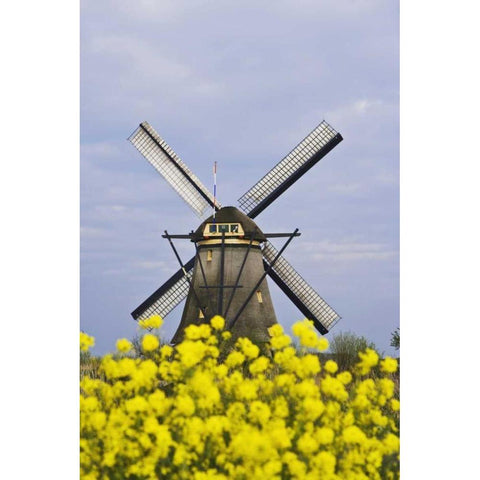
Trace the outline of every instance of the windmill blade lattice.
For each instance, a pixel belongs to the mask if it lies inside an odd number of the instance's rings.
[[[163,319],[166,316],[187,297],[189,286],[189,280],[192,276],[194,263],[194,257],[184,266],[187,273],[186,277],[182,269],[178,271],[158,289],[131,313],[132,317],[136,320],[142,320],[156,314],[160,315]]]
[[[214,200],[213,196],[201,182],[180,159],[171,148],[147,122],[143,122],[128,139],[149,162],[167,181],[170,185],[192,209],[201,219],[206,212],[210,212],[214,204]],[[221,204],[215,202],[217,210]]]
[[[316,328],[323,334],[327,333],[341,318],[318,294],[281,255],[277,260],[269,275],[307,318],[313,321]],[[267,241],[263,245],[262,253],[267,264],[270,265],[278,253],[271,243]]]
[[[250,218],[254,218],[260,213],[297,180],[338,144],[343,140],[342,136],[337,132],[326,122],[323,121],[283,159],[249,190],[238,200],[240,209],[244,211]]]

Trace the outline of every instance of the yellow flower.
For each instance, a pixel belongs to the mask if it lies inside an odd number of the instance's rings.
[[[166,359],[171,356],[173,352],[173,348],[169,345],[163,345],[160,349],[160,354],[162,359]]]
[[[373,349],[367,348],[365,352],[359,352],[360,361],[357,365],[361,374],[365,375],[369,373],[372,367],[377,366],[379,358],[377,353]]]
[[[321,388],[322,392],[333,397],[338,400],[342,401],[348,399],[348,393],[345,388],[344,384],[336,378],[330,376],[326,376],[321,382]]]
[[[268,428],[270,432],[273,444],[277,449],[283,449],[291,447],[291,442],[290,437],[292,436],[291,429],[287,429],[284,420],[280,419],[274,419],[268,423]]]
[[[185,328],[185,338],[189,340],[198,340],[204,338],[204,332],[200,325],[195,325],[191,324]]]
[[[327,361],[324,366],[325,370],[329,373],[333,374],[337,372],[338,368],[338,366],[336,362],[332,360],[327,360]]]
[[[268,367],[270,363],[269,359],[264,356],[261,356],[253,361],[250,365],[249,368],[250,373],[255,374],[259,374],[264,372]]]
[[[351,443],[364,444],[367,440],[365,433],[356,426],[352,425],[344,429],[343,434],[342,433],[343,438],[346,443]]]
[[[295,349],[292,347],[287,347],[280,351],[276,351],[274,355],[274,362],[278,365],[289,371],[296,371],[300,366],[300,358],[297,357]]]
[[[273,337],[283,336],[283,327],[279,324],[277,323],[272,326],[268,328],[269,335]]]
[[[97,410],[100,406],[98,401],[96,397],[87,397],[85,398],[82,394],[80,397],[80,410],[83,411],[89,411],[91,412]]]
[[[127,412],[130,413],[144,412],[148,410],[149,406],[147,401],[146,400],[143,396],[135,396],[135,397],[125,401],[125,407]]]
[[[325,407],[321,400],[312,398],[313,397],[308,397],[303,400],[302,405],[303,412],[306,419],[311,421],[315,421],[322,414],[325,409]]]
[[[283,397],[277,397],[274,401],[274,412],[273,412],[276,417],[284,418],[288,416],[289,414],[289,409],[288,404],[285,398]]]
[[[391,433],[388,433],[383,442],[386,455],[387,454],[397,453],[399,450],[399,438],[395,435]]]
[[[154,392],[148,395],[147,400],[149,404],[150,409],[154,411],[158,416],[164,415],[170,407],[170,401],[166,398],[165,393],[161,390],[155,390]]]
[[[391,399],[390,404],[392,410],[395,411],[399,411],[400,409],[400,402],[396,399]]]
[[[192,390],[196,395],[199,408],[213,409],[220,400],[220,394],[218,388],[213,379],[213,377],[208,371],[197,370],[193,375],[188,384]]]
[[[334,436],[334,432],[331,428],[327,427],[320,427],[320,428],[316,430],[314,435],[317,441],[321,444],[330,444],[333,442]]]
[[[227,331],[225,331],[221,333],[223,340],[228,340],[230,339],[232,335],[231,332]]]
[[[281,462],[277,460],[273,460],[268,462],[263,466],[263,470],[265,477],[263,478],[279,478],[277,474],[279,474],[282,469],[282,462]]]
[[[292,454],[290,455],[285,455],[283,462],[287,465],[290,472],[293,476],[292,478],[299,479],[304,479],[306,474],[307,466],[305,463],[297,459],[297,458],[292,452],[287,452]]]
[[[388,378],[383,378],[378,380],[378,387],[380,392],[388,399],[392,397],[393,397],[394,393],[395,385],[393,381]]]
[[[116,345],[117,350],[121,352],[125,353],[131,350],[133,346],[131,342],[128,340],[124,338],[117,340]]]
[[[141,327],[145,329],[153,329],[160,328],[160,327],[163,323],[163,319],[158,315],[154,315],[144,320],[141,320],[138,322]]]
[[[314,437],[309,434],[305,433],[299,439],[297,443],[297,447],[299,451],[305,454],[310,454],[318,449],[318,443],[315,439]]]
[[[157,349],[159,346],[159,342],[158,338],[154,335],[150,334],[145,334],[142,339],[142,346],[143,350],[148,352]]]
[[[315,382],[311,379],[307,379],[293,385],[290,390],[290,395],[293,397],[297,397],[304,398],[309,396],[314,397],[318,394],[318,387]]]
[[[232,419],[240,419],[245,415],[246,411],[246,409],[243,403],[237,402],[232,402],[228,407],[226,413],[227,417],[231,418]]]
[[[329,345],[329,343],[327,339],[325,338],[321,338],[318,340],[317,349],[320,351],[324,351],[328,349]]]
[[[242,351],[242,352],[247,358],[252,359],[256,358],[259,354],[259,347],[253,344],[250,339],[246,338],[239,338],[237,341],[237,345],[239,346]]]
[[[318,338],[313,328],[313,322],[309,320],[305,319],[304,321],[298,322],[293,325],[292,330],[295,336],[299,338],[301,345],[309,348],[313,348],[317,346],[318,342]]]
[[[83,332],[80,332],[80,349],[83,351],[88,351],[89,349],[90,348],[94,346],[95,342],[95,341],[94,337],[92,337]]]
[[[382,415],[381,411],[378,409],[372,409],[370,412],[370,416],[371,422],[375,424],[376,425],[382,426],[386,426],[388,422],[388,418],[386,416]]]
[[[245,356],[240,352],[236,351],[232,351],[227,357],[225,361],[225,365],[230,368],[232,368],[242,364],[245,360]]]
[[[272,460],[276,455],[276,450],[272,444],[272,440],[268,432],[259,430],[253,426],[246,424],[238,434],[233,437],[230,446],[231,454],[234,459],[243,459],[243,463],[246,464],[253,462],[257,463]]]
[[[336,377],[339,381],[345,385],[349,384],[352,380],[352,376],[350,372],[349,371],[345,371],[336,375]]]
[[[397,360],[390,357],[386,357],[385,359],[380,362],[381,368],[382,371],[388,373],[393,373],[397,371],[398,365]]]
[[[192,416],[195,411],[195,404],[192,398],[188,395],[179,395],[175,402],[175,409],[178,414],[185,416]]]
[[[123,377],[131,375],[136,372],[136,363],[134,359],[130,358],[121,358],[117,363],[117,369],[116,376],[119,377]]]
[[[370,408],[371,404],[368,398],[365,394],[360,394],[356,395],[351,404],[356,408],[359,410],[366,410]]]
[[[328,478],[334,478],[333,475],[335,471],[336,461],[336,457],[330,452],[326,451],[322,451],[315,455],[312,459],[312,466],[318,468],[321,473],[321,478],[325,475],[331,475],[333,476]]]
[[[98,411],[90,415],[89,421],[91,426],[96,430],[100,430],[105,426],[106,422],[106,416],[105,412],[101,411],[102,412]]]
[[[237,386],[236,391],[237,397],[241,400],[251,400],[257,398],[257,388],[254,382],[250,380],[245,380]]]
[[[300,358],[300,368],[296,373],[302,378],[315,375],[315,374],[319,373],[321,369],[319,360],[317,356],[312,354],[308,354]]]
[[[271,411],[267,404],[261,401],[253,401],[250,405],[250,411],[248,416],[253,422],[257,422],[262,425],[266,423],[269,419],[271,415]]]
[[[225,319],[222,317],[218,315],[215,315],[210,321],[211,326],[216,330],[223,330],[224,326],[225,326]]]
[[[199,341],[184,340],[183,342],[176,346],[176,350],[180,353],[180,360],[182,364],[188,368],[192,367],[198,364],[202,361],[205,356],[207,352],[208,346],[203,343]]]
[[[213,415],[208,417],[205,421],[205,431],[210,434],[214,436],[219,435],[224,431],[228,424],[226,417],[216,416],[218,415]]]
[[[278,336],[274,336],[270,339],[270,343],[273,349],[281,349],[291,344],[291,338],[287,335],[276,335]]]

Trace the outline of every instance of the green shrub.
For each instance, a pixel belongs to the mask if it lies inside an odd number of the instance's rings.
[[[349,370],[358,362],[358,353],[364,351],[369,348],[378,352],[376,347],[373,342],[368,341],[365,337],[357,335],[351,332],[342,332],[333,336],[329,341],[330,346],[329,351],[332,355],[333,359],[337,362],[340,371]]]

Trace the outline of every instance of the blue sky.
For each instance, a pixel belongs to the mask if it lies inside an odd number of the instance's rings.
[[[399,65],[398,2],[368,0],[241,2],[174,1],[100,2],[84,0],[81,5],[81,161],[81,328],[96,337],[95,353],[113,350],[116,338],[134,336],[137,328],[129,313],[179,268],[167,242],[161,238],[163,230],[185,234],[201,222],[126,140],[141,121],[148,121],[204,183],[212,189],[212,163],[218,161],[218,196],[223,205],[236,205],[236,201],[324,118],[343,135],[344,141],[255,220],[264,231],[293,231],[297,226],[303,235],[293,241],[284,256],[343,318],[331,332],[352,331],[373,341],[382,352],[391,353],[390,336],[399,323]],[[269,282],[278,319],[286,329],[303,316],[278,289]],[[166,318],[163,330],[167,339],[174,333],[182,311],[181,305]],[[185,262],[194,254],[190,242],[176,242]]]

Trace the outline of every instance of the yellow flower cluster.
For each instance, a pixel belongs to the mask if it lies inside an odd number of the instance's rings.
[[[317,337],[308,321],[298,323],[292,328],[301,345],[309,350],[297,351],[279,324],[271,327],[271,344],[259,347],[246,338],[238,339],[234,345],[225,340],[224,321],[221,317],[214,317],[210,324],[187,327],[184,342],[174,347],[159,344],[157,337],[147,333],[142,340],[142,347],[148,354],[144,359],[126,355],[106,355],[101,362],[105,380],[84,377],[81,381],[81,430],[80,449],[81,478],[85,480],[101,479],[242,480],[322,479],[327,480],[356,479],[399,479],[398,401],[391,376],[397,367],[396,360],[387,358],[380,363],[380,371],[372,378],[366,375],[378,362],[378,357],[366,351],[354,372],[338,372],[338,365],[332,359],[322,363],[319,351],[326,349],[326,340]],[[123,339],[117,342],[118,352],[129,352],[131,343]]]
[[[90,336],[83,332],[80,332],[80,350],[85,352],[89,350],[90,348],[94,346],[95,342],[94,338]]]
[[[131,350],[133,347],[132,343],[127,339],[123,338],[124,339],[119,339],[116,343],[117,350],[120,352],[125,353]]]
[[[139,324],[142,328],[147,329],[153,329],[160,328],[163,323],[163,319],[158,315],[154,315],[144,320],[139,320]]]

